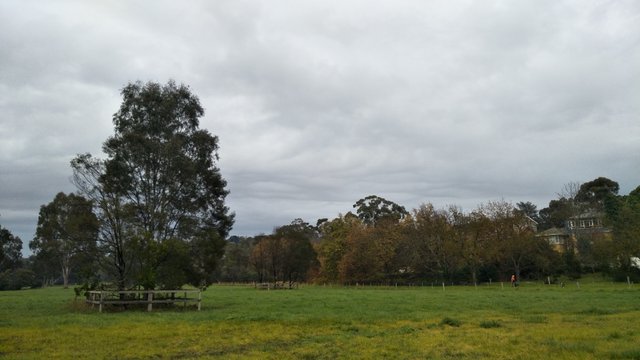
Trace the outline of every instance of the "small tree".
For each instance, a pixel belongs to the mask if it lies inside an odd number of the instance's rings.
[[[89,261],[89,268],[96,257],[91,255],[96,253],[96,243],[98,231],[98,221],[92,210],[92,203],[88,200],[81,196],[73,194],[67,195],[61,192],[57,194],[52,202],[41,207],[35,237],[29,244],[31,250],[40,258],[48,258],[56,262],[62,273],[64,288],[68,288],[70,274],[74,268],[78,270],[84,266],[85,270]]]

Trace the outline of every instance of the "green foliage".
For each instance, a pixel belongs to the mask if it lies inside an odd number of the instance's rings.
[[[40,268],[46,273],[61,270],[65,288],[67,286],[72,272],[78,271],[82,278],[92,277],[97,271],[95,267],[97,251],[96,245],[99,227],[98,220],[92,210],[93,205],[90,201],[81,196],[73,194],[68,195],[61,192],[55,196],[53,201],[46,205],[41,206],[36,231],[36,235],[29,245],[34,254]]]
[[[89,291],[92,291],[97,289],[100,287],[100,283],[99,278],[95,277],[94,278],[86,280],[82,285],[74,287],[74,291],[76,298],[81,297],[88,298],[89,296]]]
[[[233,237],[226,243],[224,255],[215,274],[215,280],[226,282],[249,282],[257,280],[257,275],[251,264],[250,259],[254,238],[245,238]]]
[[[356,210],[358,216],[365,224],[374,226],[378,224],[382,221],[394,221],[396,222],[404,218],[408,213],[404,207],[386,199],[375,195],[371,195],[357,201],[353,206]]]
[[[226,181],[222,178],[216,165],[218,145],[218,138],[207,131],[199,128],[199,119],[204,113],[197,97],[191,93],[188,87],[170,81],[165,85],[151,82],[144,84],[139,82],[128,84],[122,91],[123,101],[119,110],[114,116],[115,134],[104,143],[104,151],[108,156],[105,177],[120,185],[118,189],[127,198],[134,209],[135,225],[145,232],[156,242],[169,238],[195,238],[201,229],[215,229],[224,239],[231,227],[233,219],[224,204]]]
[[[640,269],[632,263],[634,258],[640,258],[640,186],[624,197],[619,197],[609,201],[607,211],[608,219],[613,231],[613,242],[609,245],[610,249],[608,255],[609,260],[615,260],[613,268],[613,272],[617,278],[622,279],[628,276],[632,278],[636,281],[640,279]]]
[[[576,256],[573,251],[567,251],[562,254],[563,262],[564,262],[563,273],[571,279],[574,280],[580,278],[581,274],[581,264]]]
[[[564,197],[557,199],[551,200],[546,208],[539,210],[539,216],[540,220],[539,227],[540,230],[545,230],[553,227],[564,228],[566,220],[575,215],[575,203],[572,199],[568,199]]]
[[[20,238],[15,236],[7,229],[0,226],[0,272],[10,269],[19,268],[21,257],[22,242]]]
[[[538,223],[540,223],[541,222],[536,205],[528,201],[527,202],[523,202],[521,201],[516,204],[517,209],[525,215],[529,217]]]
[[[32,270],[23,268],[15,268],[6,270],[0,274],[0,290],[19,290],[26,287],[35,287],[38,285],[36,279],[35,274]]]
[[[610,197],[617,195],[619,190],[619,183],[604,177],[599,177],[591,181],[584,183],[580,186],[579,190],[575,197],[577,201],[590,204],[597,204],[604,205],[605,200]]]
[[[189,283],[199,284],[198,279],[190,279],[191,265],[191,259],[188,246],[185,242],[175,239],[167,239],[159,245],[158,253],[156,256],[158,263],[157,269],[155,271],[155,280],[161,289],[180,289],[184,284]]]

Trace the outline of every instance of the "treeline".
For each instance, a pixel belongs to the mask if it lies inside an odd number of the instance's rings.
[[[618,195],[618,183],[605,178],[599,178],[583,184],[568,183],[557,199],[550,201],[549,206],[539,211],[529,202],[510,203],[503,201],[488,202],[467,213],[455,205],[440,210],[428,203],[409,211],[392,201],[376,196],[368,196],[355,203],[352,211],[332,219],[321,219],[312,225],[300,219],[276,228],[272,234],[249,237],[230,237],[226,243],[212,242],[209,253],[203,253],[214,266],[206,274],[207,282],[303,282],[349,284],[363,283],[386,284],[452,283],[469,284],[508,280],[513,273],[520,279],[555,279],[559,276],[575,278],[586,272],[601,272],[615,279],[639,281],[640,235],[640,186],[625,196]],[[114,282],[119,278],[108,271],[111,262],[118,260],[100,237],[101,220],[92,201],[80,195],[59,193],[52,202],[41,207],[36,235],[29,245],[35,254],[27,259],[21,259],[22,241],[0,226],[0,289],[15,289],[62,283]],[[187,282],[190,269],[200,265],[188,256],[189,251],[198,247],[183,246],[169,239],[146,251],[133,236],[123,243],[129,266],[125,287],[144,286],[146,280],[142,260],[157,259],[154,277],[156,284],[175,287]],[[559,251],[540,235],[540,231],[560,226],[571,239]],[[584,214],[601,216],[603,222],[589,231],[580,231],[566,225]]]
[[[544,279],[562,276],[576,278],[585,272],[601,272],[618,279],[640,279],[636,261],[640,256],[640,187],[625,196],[618,196],[618,183],[603,177],[583,184],[568,183],[558,199],[551,201],[548,207],[539,211],[529,201],[513,205],[504,201],[491,202],[479,206],[471,212],[465,212],[455,206],[440,210],[428,203],[410,211],[393,202],[377,196],[369,196],[354,203],[355,213],[349,212],[334,219],[320,219],[314,226],[299,219],[274,230],[273,234],[245,238],[233,237],[226,247],[226,251],[215,277],[218,281],[271,281],[355,284],[360,283],[414,283],[435,282],[474,283],[507,280],[514,273],[518,279]],[[594,214],[602,217],[602,230],[582,232],[566,225],[569,220],[582,214]],[[562,226],[570,240],[558,251],[538,231]]]

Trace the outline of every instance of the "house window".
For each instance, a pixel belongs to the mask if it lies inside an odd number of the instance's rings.
[[[563,242],[560,236],[554,235],[549,237],[549,243],[553,245],[558,245],[563,244]]]
[[[588,219],[586,220],[581,220],[580,223],[580,227],[583,228],[590,228],[594,227],[594,220],[592,219]]]
[[[568,228],[571,229],[575,228],[575,222],[573,220],[569,220],[568,223]]]

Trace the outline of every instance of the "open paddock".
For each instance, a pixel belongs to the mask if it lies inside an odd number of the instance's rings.
[[[53,288],[0,292],[0,357],[8,359],[55,358],[118,358],[122,359],[175,358],[309,359],[370,358],[411,359],[415,358],[458,359],[640,359],[640,285],[582,280],[579,285],[569,282],[565,287],[527,283],[516,289],[498,284],[462,287],[425,286],[403,287],[380,287],[300,286],[296,291],[261,291],[252,286],[212,286],[202,293],[202,311],[184,311],[181,306],[155,309],[152,313],[141,310],[98,313],[81,299],[74,301],[73,289]]]

